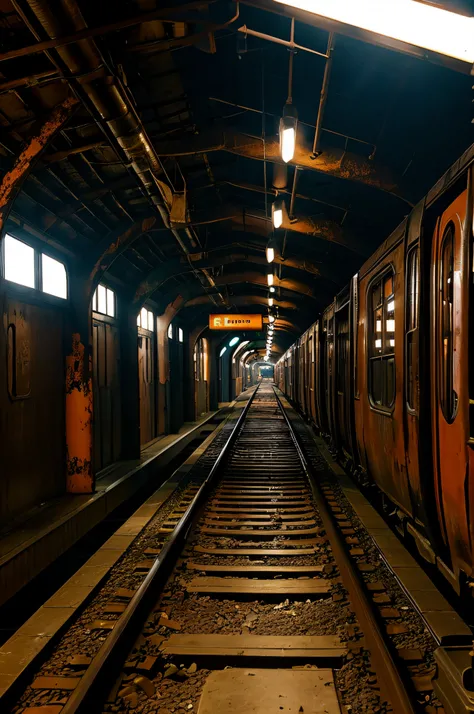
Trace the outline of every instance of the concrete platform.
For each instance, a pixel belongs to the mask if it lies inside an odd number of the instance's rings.
[[[241,408],[247,403],[245,399],[233,403],[221,422],[193,453],[152,495],[50,599],[36,611],[0,649],[0,711],[8,705],[10,696],[14,696],[16,688],[22,686],[22,681],[37,658],[42,657],[45,649],[55,643],[81,606],[90,598],[128,547],[171,495],[194,464],[220,432],[227,420],[237,418]],[[216,413],[216,411],[184,430],[184,435],[166,437],[166,447],[174,456],[177,452],[173,449],[181,439],[185,439],[184,445],[194,438]],[[148,454],[140,463],[144,466],[154,464],[159,466],[154,457]],[[134,467],[123,479],[127,480],[140,474],[140,467]],[[86,519],[95,512],[87,510],[87,501],[79,511]],[[55,533],[61,533],[60,524],[56,524]],[[163,447],[164,438],[159,443]],[[68,535],[67,527],[63,532]]]
[[[0,537],[0,605],[6,602],[37,575],[134,494],[152,477],[158,486],[164,477],[159,472],[194,439],[211,427],[210,422],[220,412],[214,410],[195,422],[186,423],[177,434],[171,434],[156,440],[145,447],[142,451],[140,459],[118,463],[97,479],[96,493],[89,495],[75,495],[67,494],[45,504]]]

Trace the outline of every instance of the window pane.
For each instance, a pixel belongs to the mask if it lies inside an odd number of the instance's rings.
[[[97,288],[94,292],[92,302],[92,310],[96,312],[97,310]]]
[[[64,264],[42,253],[42,288],[43,292],[65,299],[67,298],[67,279],[66,270]]]
[[[372,399],[374,404],[380,406],[382,403],[382,382],[381,377],[382,361],[379,359],[372,359],[370,363],[371,367],[371,393]]]
[[[137,316],[137,326],[140,327],[141,325],[141,316],[140,312]]]
[[[99,284],[97,291],[98,312],[105,314],[107,314],[106,293],[106,289],[104,285]]]
[[[147,329],[147,312],[146,308],[143,307],[140,312],[140,324],[142,328]]]
[[[389,276],[385,278],[384,287],[384,297],[387,298],[391,296],[393,292],[393,276],[391,273]]]
[[[106,291],[107,297],[107,312],[106,314],[111,317],[115,317],[115,293],[107,287]]]
[[[385,365],[385,383],[386,387],[385,400],[385,406],[389,407],[393,404],[395,397],[395,358],[384,359]]]
[[[182,328],[179,328],[178,330],[179,342],[181,342],[182,343],[184,339],[184,336]]]
[[[5,235],[5,279],[31,288],[35,288],[35,262],[34,249],[30,246],[16,239],[9,235]]]
[[[453,389],[453,283],[454,255],[454,234],[450,225],[445,233],[442,246],[441,265],[441,335],[442,342],[441,347],[441,404],[444,415],[447,421],[451,421],[454,415],[456,396]]]
[[[173,338],[173,328],[171,323],[168,328],[168,338],[171,339]]]
[[[154,328],[154,317],[153,312],[149,311],[147,313],[147,324],[148,330],[153,332]]]

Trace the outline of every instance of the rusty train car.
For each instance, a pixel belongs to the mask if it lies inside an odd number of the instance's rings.
[[[377,485],[395,518],[398,531],[414,538],[420,553],[439,568],[458,594],[473,581],[474,501],[474,304],[473,204],[474,200],[474,145],[454,164],[371,257],[301,338],[284,354],[275,367],[275,382],[327,440],[331,448],[361,481]]]

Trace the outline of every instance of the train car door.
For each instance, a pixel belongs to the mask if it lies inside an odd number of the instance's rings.
[[[169,413],[169,429],[171,433],[177,432],[183,423],[184,419],[184,338],[182,328],[176,326],[170,325],[168,335],[169,362],[170,370]]]
[[[336,395],[335,404],[336,438],[337,446],[348,456],[352,457],[351,430],[351,370],[350,347],[350,324],[349,317],[350,303],[348,299],[335,313],[335,354],[336,360],[335,391]]]
[[[120,389],[120,347],[119,330],[116,317],[116,296],[113,291],[100,284],[93,297],[93,377],[94,399],[94,455],[96,472],[119,460],[121,449],[121,412]]]
[[[472,239],[470,221],[466,220],[467,194],[465,189],[439,217],[433,236],[431,257],[432,273],[431,296],[432,333],[431,338],[431,372],[433,459],[436,498],[442,537],[451,554],[451,567],[456,581],[461,570],[470,575],[472,567],[469,526],[469,498],[474,474],[472,446],[470,438],[469,411],[469,374],[468,353],[470,332],[469,317],[469,285],[471,272],[469,259]]]
[[[140,421],[140,445],[146,444],[157,436],[156,425],[156,372],[155,357],[156,353],[155,336],[155,317],[152,311],[143,307],[137,319],[138,329],[138,355],[139,377]]]
[[[325,353],[324,357],[325,361],[323,389],[325,393],[325,412],[327,416],[327,422],[331,439],[334,446],[336,441],[335,414],[334,402],[335,398],[335,376],[334,353],[334,303],[325,312],[323,316],[323,328],[325,332]]]

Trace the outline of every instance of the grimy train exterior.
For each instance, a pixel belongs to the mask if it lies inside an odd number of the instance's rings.
[[[275,380],[281,389],[329,441],[332,449],[359,478],[375,483],[395,510],[398,529],[414,537],[421,555],[436,565],[458,593],[473,579],[474,501],[474,306],[473,301],[474,259],[473,241],[474,145],[449,170],[376,251],[316,321],[281,358],[275,368]]]

